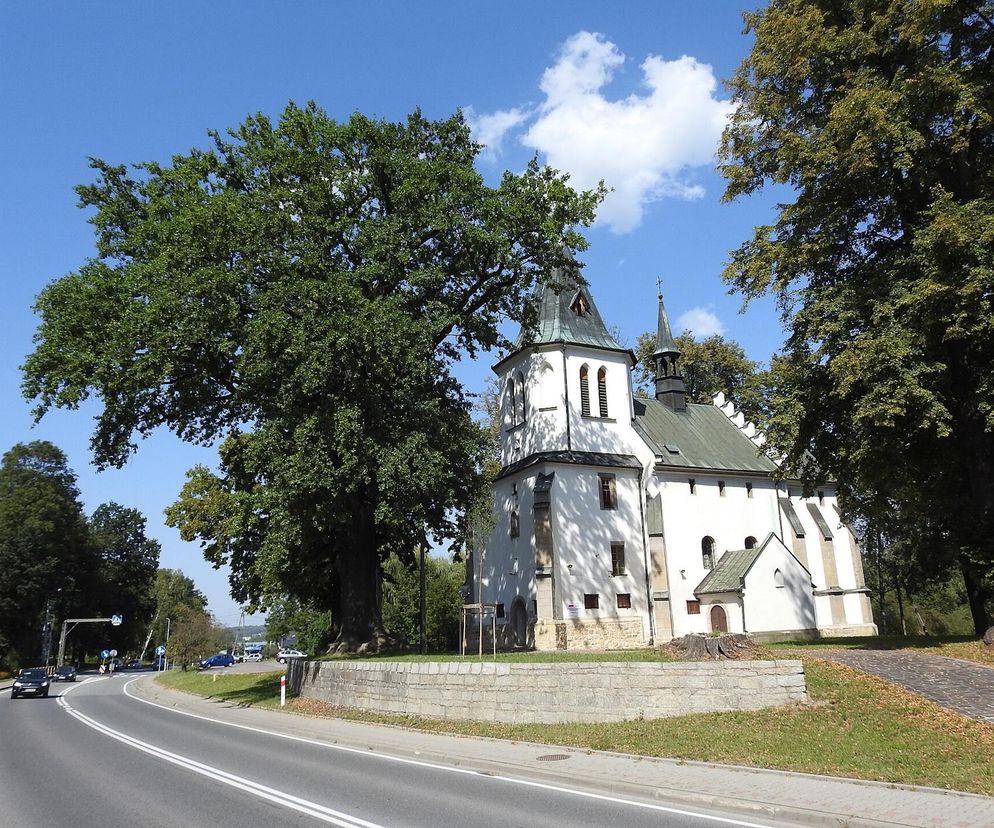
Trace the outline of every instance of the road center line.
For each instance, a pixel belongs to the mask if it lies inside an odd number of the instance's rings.
[[[63,698],[73,687],[58,696],[58,703],[74,718],[91,728],[131,747],[198,774],[273,803],[289,808],[327,823],[345,828],[382,828],[378,824],[370,822],[264,785],[166,750],[110,728],[75,709]]]
[[[563,787],[557,785],[450,766],[438,763],[336,744],[238,723],[220,720],[187,711],[180,710],[134,695],[130,690],[130,685],[142,679],[138,677],[127,682],[123,688],[125,695],[134,700],[176,714],[221,725],[341,752],[348,753],[437,770],[447,773],[473,776],[495,782],[528,787],[583,798],[688,817],[703,819],[740,828],[771,828],[770,825],[739,820],[603,794]]]

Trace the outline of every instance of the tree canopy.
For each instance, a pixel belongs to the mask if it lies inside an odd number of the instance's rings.
[[[41,656],[44,615],[50,600],[54,618],[64,617],[66,610],[76,604],[94,567],[94,559],[75,477],[62,451],[49,442],[38,441],[27,444],[18,444],[5,453],[0,464],[0,662],[38,664]]]
[[[953,0],[773,0],[766,9],[745,16],[755,44],[731,82],[737,106],[724,136],[721,154],[729,200],[752,193],[769,184],[785,185],[775,223],[756,227],[753,237],[732,253],[726,279],[748,298],[772,292],[778,299],[789,331],[784,357],[776,368],[769,435],[793,469],[808,479],[834,475],[844,493],[858,493],[871,517],[896,509],[904,527],[914,527],[922,559],[956,561],[962,566],[976,629],[984,628],[994,552],[994,213],[994,3]]]
[[[378,596],[382,562],[391,551],[408,558],[426,534],[459,536],[459,515],[474,494],[482,436],[450,368],[456,357],[503,344],[498,322],[518,315],[536,278],[568,264],[586,244],[575,228],[591,223],[601,192],[574,193],[565,177],[532,161],[522,174],[505,173],[497,187],[487,186],[472,165],[479,149],[461,115],[433,122],[417,111],[401,124],[355,116],[340,124],[315,107],[290,104],[276,123],[255,115],[225,136],[212,132],[213,147],[130,169],[94,160],[98,182],[78,188],[82,206],[94,208],[97,255],[40,295],[37,347],[25,364],[24,393],[36,402],[39,416],[52,407],[75,407],[92,394],[104,404],[91,442],[98,465],[121,465],[135,449],[135,438],[164,425],[186,440],[207,443],[222,440],[219,473],[196,467],[168,519],[186,539],[200,538],[210,562],[231,564],[233,596],[260,605],[289,595],[316,609],[329,610],[346,646],[369,640],[380,631]]]

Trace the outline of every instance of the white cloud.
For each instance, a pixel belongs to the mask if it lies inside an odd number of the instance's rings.
[[[481,155],[493,161],[500,155],[502,141],[507,132],[523,123],[529,115],[525,110],[517,108],[506,110],[501,110],[488,114],[477,114],[472,106],[463,107],[463,113],[470,127],[473,139],[485,147]]]
[[[546,69],[539,84],[545,98],[533,115],[514,109],[479,118],[495,118],[492,127],[498,141],[511,129],[532,117],[531,123],[521,138],[523,144],[544,154],[549,165],[569,173],[575,188],[593,188],[601,179],[612,189],[599,210],[599,217],[616,233],[631,231],[641,223],[645,204],[664,197],[695,199],[704,196],[703,188],[689,180],[688,172],[693,168],[712,164],[720,136],[733,106],[731,102],[716,97],[718,85],[711,67],[686,55],[670,62],[652,54],[641,63],[644,91],[611,101],[602,91],[626,59],[616,46],[600,34],[581,31],[564,42],[555,64]]]
[[[679,316],[677,320],[676,329],[681,332],[688,330],[697,338],[704,338],[716,334],[724,334],[725,328],[722,322],[711,310],[701,307],[696,307],[690,309]]]

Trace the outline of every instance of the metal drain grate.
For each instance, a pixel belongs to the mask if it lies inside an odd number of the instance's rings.
[[[549,754],[536,757],[536,761],[541,761],[546,762],[567,760],[570,756],[566,754]]]

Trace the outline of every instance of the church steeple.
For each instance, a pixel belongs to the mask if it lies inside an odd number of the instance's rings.
[[[656,346],[653,356],[653,361],[656,399],[670,407],[675,411],[686,411],[686,387],[679,368],[679,358],[681,353],[673,338],[665,308],[661,288],[658,290],[658,312]]]

